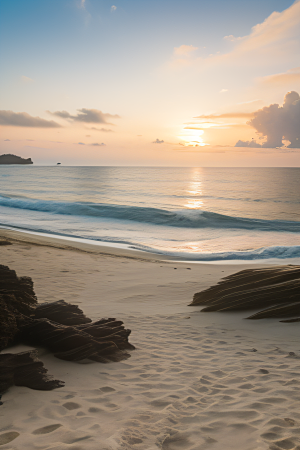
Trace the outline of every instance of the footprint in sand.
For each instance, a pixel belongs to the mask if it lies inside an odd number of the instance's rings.
[[[49,425],[35,430],[31,433],[33,434],[36,435],[41,435],[50,433],[54,431],[62,426],[61,424],[52,424],[54,425]]]
[[[274,425],[278,427],[286,428],[288,427],[292,427],[294,426],[296,422],[293,419],[289,418],[283,418],[285,419],[277,418],[273,418],[275,419],[271,419],[268,423],[270,425]]]
[[[265,369],[259,369],[258,373],[259,372],[265,374],[269,374],[269,371]]]
[[[295,445],[295,444],[291,439],[287,438],[279,441],[274,441],[274,444],[277,446],[274,448],[278,449],[277,448],[285,450],[292,450],[296,448]]]
[[[70,394],[67,395],[63,398],[68,399],[74,398],[74,395]]]
[[[90,407],[88,410],[89,413],[93,413],[102,412],[103,410],[99,408],[95,407]]]
[[[73,402],[67,402],[62,405],[62,406],[69,410],[73,410],[77,409],[81,407],[82,406],[77,403]]]
[[[116,391],[115,390],[115,389],[108,386],[100,388],[101,391],[105,393],[112,392]]]
[[[161,448],[164,450],[176,450],[182,448],[182,449],[190,447],[191,443],[187,434],[176,432],[172,435],[166,437],[162,443]]]
[[[0,435],[0,445],[4,445],[12,441],[17,438],[20,434],[18,432],[14,432],[14,431],[12,432],[8,432],[1,434]]]

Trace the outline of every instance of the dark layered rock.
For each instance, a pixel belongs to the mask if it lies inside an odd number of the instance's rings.
[[[13,385],[20,386],[25,386],[32,389],[43,390],[50,390],[64,386],[64,382],[55,379],[47,374],[47,370],[37,356],[37,351],[33,350],[14,354],[10,353],[0,354],[0,393],[2,393]]]
[[[80,361],[86,359],[100,362],[117,361],[128,358],[130,355],[123,350],[127,349],[131,349],[135,348],[128,343],[128,337],[131,331],[126,329],[121,325],[117,327],[110,327],[103,324],[94,323],[90,328],[82,329],[76,326],[68,326],[53,322],[47,319],[33,319],[21,328],[19,338],[23,342],[33,345],[38,345],[46,348],[55,354],[53,355],[60,359],[71,361]]]
[[[273,317],[280,318],[299,316],[300,312],[300,266],[278,266],[261,269],[248,269],[238,272],[223,279],[216,285],[194,295],[193,301],[190,305],[205,305],[201,312],[218,311],[238,311],[256,309],[262,310],[248,317],[250,319],[257,319]]]
[[[34,312],[34,318],[36,319],[45,318],[58,323],[65,325],[76,325],[90,323],[91,319],[87,318],[77,305],[73,305],[68,303],[63,300],[58,301],[49,303],[38,304]]]
[[[282,320],[279,322],[286,323],[300,322],[300,318],[298,317],[299,318],[295,318],[284,320]]]
[[[11,270],[7,266],[0,265],[0,321],[1,325],[0,334],[0,351],[14,342],[19,330],[19,326],[23,323],[26,318],[31,316],[37,304],[37,299],[34,292],[32,280],[28,277],[22,277],[18,278],[15,271]]]
[[[124,328],[123,322],[113,318],[103,319],[93,322],[85,316],[78,306],[67,303],[62,300],[50,303],[38,304],[33,288],[33,281],[27,277],[18,277],[14,271],[5,266],[0,266],[0,351],[15,343],[24,343],[39,347],[44,347],[53,352],[55,357],[68,361],[77,361],[88,360],[105,363],[112,361],[120,361],[130,356],[127,351],[135,348],[127,341],[131,331]],[[36,352],[30,351],[17,354],[0,354],[0,393],[13,384],[27,386],[36,389],[52,389],[63,386],[63,382],[54,379],[46,374],[47,372],[42,362],[38,360]]]
[[[298,316],[300,313],[300,301],[293,303],[289,303],[285,305],[276,305],[258,312],[248,317],[248,319],[257,320],[257,319],[270,318],[281,318],[294,316]]]

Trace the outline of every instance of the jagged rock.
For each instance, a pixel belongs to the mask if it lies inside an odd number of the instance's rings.
[[[0,336],[0,351],[13,342],[19,330],[19,326],[23,321],[25,317],[30,317],[37,303],[37,299],[33,290],[33,281],[28,277],[24,277],[18,278],[15,271],[11,270],[7,266],[0,265],[0,321],[1,325]]]
[[[261,269],[249,269],[243,270],[222,279],[218,284],[198,293],[194,294],[193,300],[191,305],[198,305],[209,304],[220,297],[233,293],[266,287],[285,282],[300,279],[300,266],[277,266]]]
[[[34,312],[34,318],[38,319],[45,318],[58,323],[66,325],[76,325],[90,323],[91,319],[87,318],[77,305],[73,305],[68,303],[63,300],[60,300],[55,302],[38,304]]]
[[[268,318],[279,318],[295,316],[300,314],[300,301],[293,303],[289,303],[286,305],[280,306],[282,305],[277,305],[258,312],[248,317],[247,319],[255,320],[259,319]]]
[[[51,390],[63,386],[64,382],[55,379],[47,374],[47,370],[37,356],[37,351],[33,350],[15,354],[9,353],[0,354],[0,393],[2,393],[13,385],[20,386],[25,386],[33,389],[42,390]]]
[[[249,317],[251,319],[257,319],[271,317],[291,317],[300,313],[300,266],[290,266],[278,266],[261,269],[249,269],[238,272],[223,279],[216,285],[194,295],[193,301],[190,305],[207,305],[201,312],[218,311],[238,311],[250,309],[264,309]]]
[[[286,323],[300,322],[300,318],[294,318],[286,320],[282,320],[279,322]]]
[[[18,278],[15,272],[7,267],[0,265],[0,351],[14,343],[21,342],[36,346],[43,346],[52,351],[57,358],[69,361],[81,361],[87,359],[103,363],[123,360],[130,356],[127,351],[135,348],[127,341],[131,331],[124,328],[122,321],[118,321],[114,318],[103,319],[93,322],[85,316],[78,306],[69,304],[62,300],[50,303],[38,304],[33,288],[33,281],[27,277]],[[38,360],[35,352],[24,352],[17,354],[0,354],[0,393],[13,384],[22,385],[37,389],[52,389],[62,386],[62,382],[45,375],[47,371],[44,367],[42,362]]]
[[[92,330],[94,334],[102,334],[102,336],[94,336],[90,333],[76,326],[68,326],[53,322],[47,319],[40,318],[32,320],[22,327],[19,337],[20,340],[31,345],[37,345],[45,347],[51,351],[57,358],[72,361],[80,361],[86,359],[100,362],[119,361],[131,356],[124,351],[125,348],[133,348],[128,342],[128,337],[131,330],[125,330],[123,326],[119,326],[116,332],[114,333],[115,328],[108,327],[101,324],[94,323]]]

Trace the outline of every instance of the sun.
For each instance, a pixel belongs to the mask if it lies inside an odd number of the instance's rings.
[[[183,141],[185,146],[195,146],[193,147],[199,146],[203,146],[208,145],[203,140],[201,136],[203,135],[204,131],[205,130],[196,130],[188,129],[190,130],[183,129],[178,137]]]

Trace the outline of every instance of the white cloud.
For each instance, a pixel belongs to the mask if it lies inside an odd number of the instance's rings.
[[[228,92],[228,89],[222,89],[218,92],[223,93]]]
[[[224,38],[223,39],[228,41],[233,42],[239,41],[246,38],[244,37],[236,37],[232,35],[228,35],[230,36],[224,36]]]
[[[179,47],[175,47],[174,50],[174,55],[177,56],[190,56],[191,54],[192,53],[198,49],[198,47],[194,47],[193,45],[182,45]]]
[[[111,8],[111,12],[112,12],[116,11],[117,7],[114,5],[112,5]]]

